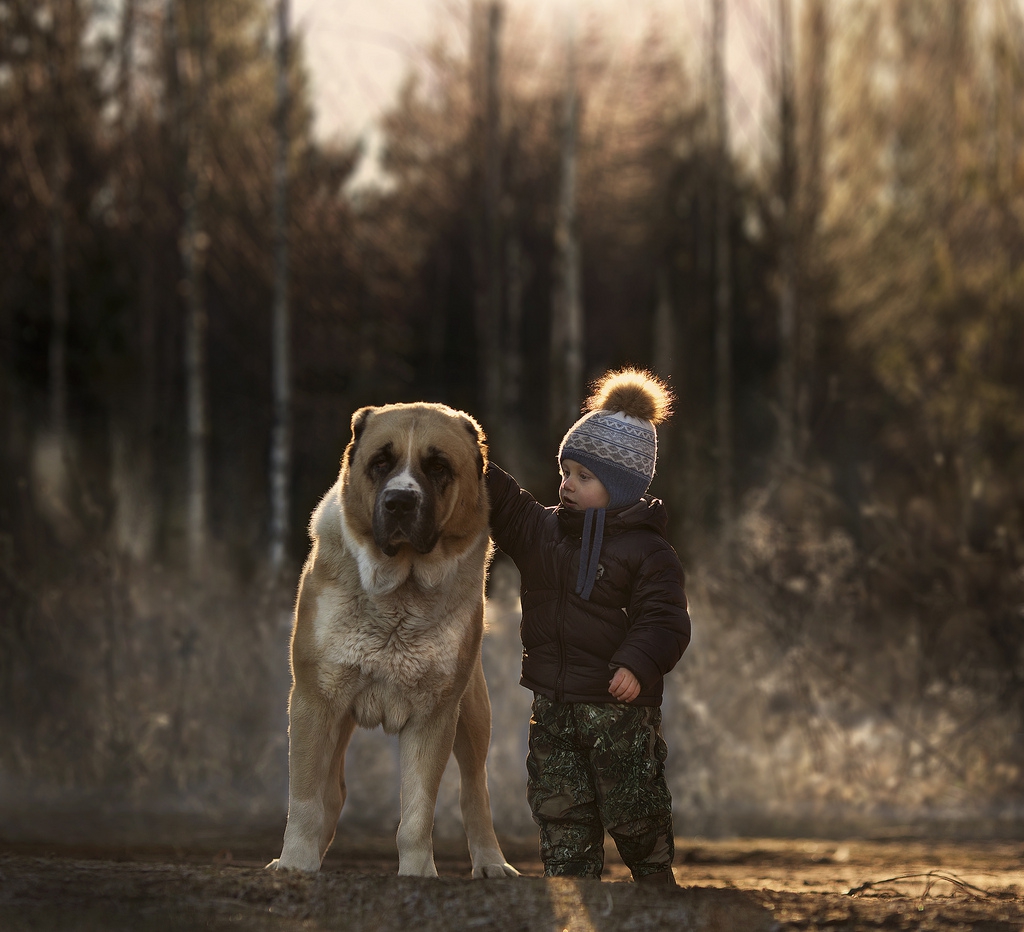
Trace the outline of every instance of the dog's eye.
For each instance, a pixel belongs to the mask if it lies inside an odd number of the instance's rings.
[[[382,477],[388,474],[391,470],[393,465],[393,461],[391,457],[385,453],[379,453],[370,460],[367,468],[370,475],[374,477]]]
[[[427,476],[439,478],[451,475],[451,468],[447,460],[440,456],[428,456],[423,462],[423,471]]]

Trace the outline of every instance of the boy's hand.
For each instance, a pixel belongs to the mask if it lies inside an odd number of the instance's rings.
[[[631,671],[623,667],[619,667],[610,682],[609,691],[612,696],[619,701],[629,703],[636,699],[640,694],[641,689],[639,681]]]

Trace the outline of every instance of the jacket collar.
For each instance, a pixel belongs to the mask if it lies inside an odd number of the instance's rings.
[[[666,537],[668,526],[667,512],[662,500],[645,495],[641,500],[631,505],[606,511],[604,528],[606,536],[626,530],[645,528]],[[555,514],[564,532],[576,536],[582,536],[586,513],[569,509],[559,504],[555,509]]]

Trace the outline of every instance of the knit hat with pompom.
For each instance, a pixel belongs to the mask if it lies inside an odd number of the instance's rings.
[[[635,503],[646,493],[653,479],[657,456],[657,427],[670,416],[673,397],[669,389],[660,379],[646,371],[627,368],[609,372],[595,382],[583,409],[586,413],[565,434],[558,451],[558,464],[567,459],[574,460],[593,472],[610,494],[608,508],[612,509]]]

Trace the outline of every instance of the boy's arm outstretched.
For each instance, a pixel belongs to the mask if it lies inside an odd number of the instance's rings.
[[[542,520],[547,510],[526,490],[521,488],[514,478],[493,462],[489,462],[485,474],[491,503],[490,522],[492,539],[499,548],[518,563],[521,549],[535,537],[530,528]]]

